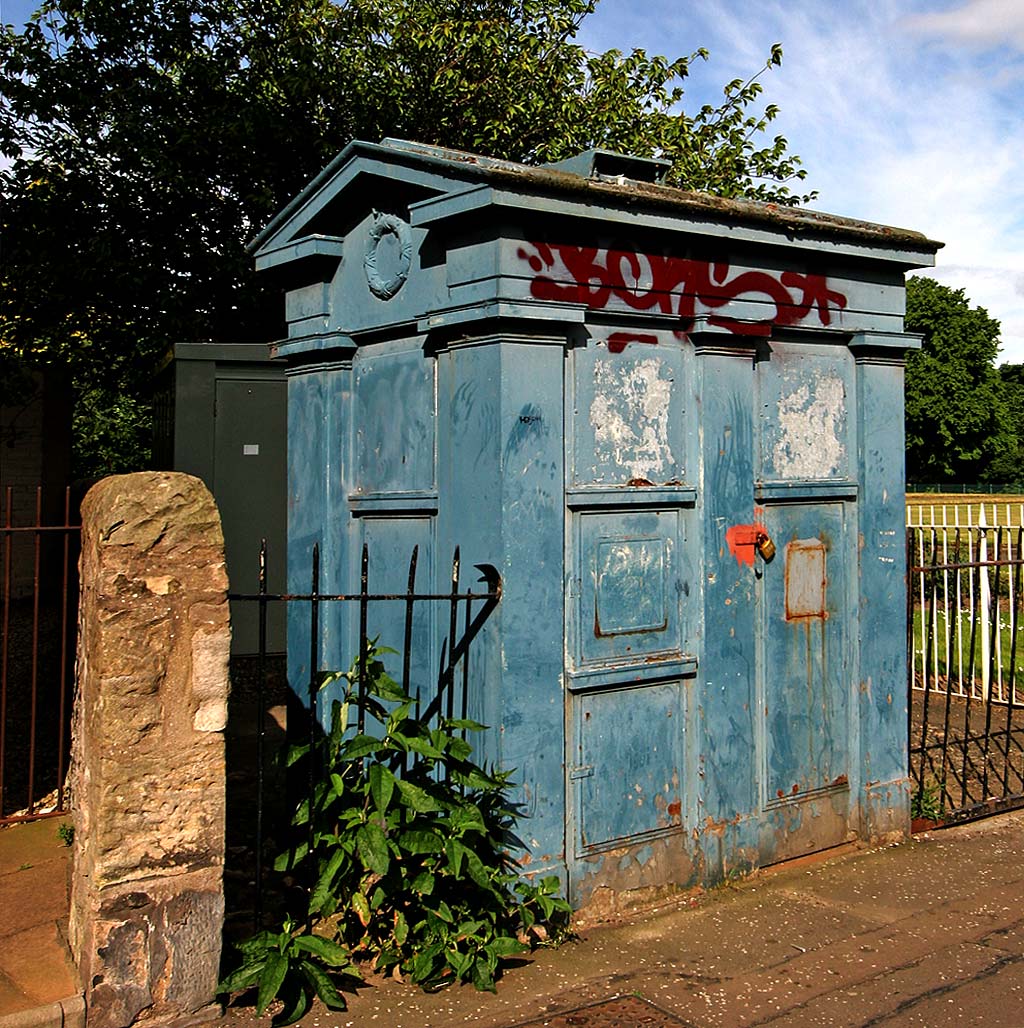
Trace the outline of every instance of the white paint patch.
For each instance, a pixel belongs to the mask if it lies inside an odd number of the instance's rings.
[[[813,391],[806,382],[778,400],[779,437],[773,449],[773,463],[775,474],[782,479],[815,479],[832,477],[840,472],[845,462],[845,449],[842,438],[846,418],[844,385],[839,377],[824,376],[816,380]]]
[[[596,456],[599,462],[611,462],[627,470],[629,479],[663,480],[666,466],[675,466],[668,440],[668,425],[672,383],[671,378],[661,376],[662,365],[657,359],[643,359],[630,365],[600,361],[595,368],[595,392],[590,411],[590,421],[594,431]]]

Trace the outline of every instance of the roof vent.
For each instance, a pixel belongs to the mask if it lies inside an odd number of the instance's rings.
[[[661,183],[672,163],[668,160],[655,158],[646,158],[600,149],[591,149],[566,159],[545,166],[587,178],[619,182],[627,180],[638,182]]]

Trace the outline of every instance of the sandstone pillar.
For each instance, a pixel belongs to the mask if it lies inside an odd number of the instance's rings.
[[[222,530],[214,501],[199,479],[175,473],[143,473],[106,478],[90,490],[82,505],[81,595],[72,772],[75,831],[71,892],[70,942],[84,983],[88,1028],[121,1028],[130,1024],[182,1025],[213,1017],[223,918],[224,802],[225,770],[223,731],[226,720],[230,631]]]

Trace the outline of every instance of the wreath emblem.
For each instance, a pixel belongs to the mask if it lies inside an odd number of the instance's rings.
[[[375,210],[363,262],[368,285],[373,294],[383,300],[389,300],[400,290],[407,280],[411,264],[412,250],[412,240],[410,226],[396,215],[379,213]],[[380,243],[384,236],[389,234],[395,236],[399,244],[399,251],[397,267],[389,278],[384,278],[377,266]]]

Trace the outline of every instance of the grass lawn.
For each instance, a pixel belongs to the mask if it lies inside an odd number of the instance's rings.
[[[1009,683],[1011,667],[1012,634],[1009,628],[1008,617],[1004,612],[1002,619],[1002,625],[997,637],[993,631],[992,644],[994,648],[997,644],[1000,649],[1004,685]],[[938,658],[938,674],[943,677],[947,676],[946,634],[946,614],[940,605],[936,611],[936,619],[934,633],[937,638]],[[968,667],[971,643],[971,623],[969,611],[964,611],[961,616],[960,639],[965,685],[971,679]],[[1015,657],[1016,671],[1015,680],[1018,696],[1024,699],[1024,622],[1019,621],[1016,632],[1017,640]],[[961,653],[958,649],[958,639],[955,612],[951,607],[950,614],[950,636],[949,675],[955,682],[958,678],[961,659]],[[914,611],[914,631],[912,644],[916,652],[915,668],[918,673],[922,671],[920,652],[923,646],[927,645],[927,629],[922,637],[922,613],[919,609]],[[975,679],[981,681],[981,626],[979,621],[975,629],[974,656]]]
[[[1000,526],[1021,527],[1024,511],[1024,494],[958,494],[908,493],[906,499],[907,505],[911,510],[912,523],[916,525],[922,515],[925,526],[932,524],[931,509],[935,510],[935,522],[951,525],[958,521],[960,525],[977,525],[982,506],[984,506],[986,520],[989,525],[993,524],[993,506]]]

